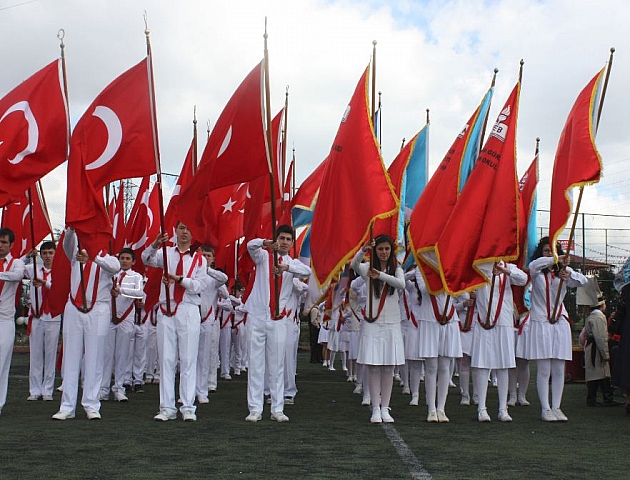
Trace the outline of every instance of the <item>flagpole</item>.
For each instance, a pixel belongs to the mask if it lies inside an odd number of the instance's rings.
[[[483,124],[480,138],[478,150],[478,154],[480,153],[484,142],[485,133],[487,125],[489,115],[486,115]],[[499,70],[498,68],[494,68],[494,72],[493,77],[491,83],[491,87],[492,89],[495,85],[496,77]]]
[[[594,136],[596,135],[598,128],[608,84],[615,48],[611,46],[610,50],[610,54],[606,72],[596,119],[596,123],[594,127]],[[564,256],[563,265],[567,266],[570,255],[570,247],[574,237],[577,220],[583,194],[584,187],[583,185],[579,187],[579,193],[577,201],[568,243],[567,251]],[[558,286],[555,302],[551,318],[549,320],[552,324],[558,322],[557,316],[559,305],[560,292],[564,282],[564,280],[561,276]]]
[[[42,185],[41,180],[38,180],[36,189],[40,198],[44,213],[44,215],[51,233],[51,239],[52,243],[56,245],[56,241],[55,240],[52,226],[49,213],[44,194]]]
[[[374,122],[376,121],[375,115],[376,93],[376,49],[377,41],[373,39],[372,70],[372,91],[371,114],[372,122],[375,128]],[[370,323],[375,321],[372,316],[374,287],[373,280],[370,275],[368,278],[368,314],[366,320]],[[374,268],[375,249],[372,246],[370,257],[370,271]],[[369,228],[369,235],[370,247],[374,238],[373,235],[373,222]]]
[[[371,108],[371,116],[373,123],[375,120],[375,116],[376,94],[376,49],[377,41],[373,39],[372,45],[373,43],[372,67],[372,92],[371,99],[372,97]]]
[[[65,42],[64,44],[65,33],[65,29],[59,29],[57,36],[60,41],[61,56],[62,74],[64,93],[66,104],[66,111],[69,119],[69,100],[68,91],[67,74],[65,56]],[[82,311],[87,312],[87,307],[86,290],[83,267],[82,263],[78,261],[80,277],[80,285],[82,296]],[[68,121],[66,149],[66,158],[69,159],[70,131],[70,125]],[[81,249],[79,239],[77,235],[77,248],[79,252]]]
[[[286,173],[286,144],[288,125],[288,109],[289,87],[287,84],[285,94],[284,121],[284,127],[282,133],[282,142],[281,146],[282,160],[282,184],[284,185]],[[284,201],[284,195],[283,197],[283,203]]]
[[[158,189],[160,228],[162,238],[165,234],[164,205],[162,185],[162,176],[158,136],[154,82],[150,38],[149,39],[150,32],[148,27],[147,15],[145,11],[144,17],[145,27],[145,35],[147,48],[148,78],[150,97],[150,103],[152,127],[154,152],[156,164],[156,182]],[[166,243],[162,241],[163,267],[164,277],[168,278],[169,273],[168,268],[168,260]],[[172,316],[170,297],[170,293],[167,285],[165,285],[166,311],[166,316]]]
[[[197,122],[196,109],[196,105],[194,106],[193,123],[193,133],[192,156],[192,171],[193,175],[196,174],[198,163],[197,130]]]
[[[276,237],[275,233],[276,227],[275,182],[276,171],[272,146],[272,131],[271,122],[270,99],[269,70],[269,60],[267,44],[267,19],[265,16],[264,45],[264,79],[265,97],[264,97],[266,137],[266,152],[269,169],[270,187],[271,213],[271,218],[272,238],[275,243]],[[274,274],[274,287],[275,307],[274,316],[279,317],[279,277]],[[273,260],[274,270],[278,265],[278,255],[277,250],[273,250]]]
[[[32,191],[32,187],[29,187],[27,193],[29,209],[30,235],[31,244],[33,249],[37,248],[36,247],[35,242],[34,223],[33,212]],[[37,268],[36,255],[33,259],[33,280],[36,281],[38,280],[37,272]],[[35,294],[35,313],[39,312],[39,302],[37,294]]]

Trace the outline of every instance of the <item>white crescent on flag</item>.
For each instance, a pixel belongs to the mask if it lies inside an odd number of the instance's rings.
[[[22,111],[28,124],[28,140],[26,148],[12,159],[7,160],[12,164],[19,164],[27,155],[35,153],[39,139],[39,130],[37,122],[30,108],[28,101],[20,101],[11,106],[3,115],[0,119],[0,123],[10,114],[17,111]],[[0,146],[3,142],[0,139]]]
[[[93,115],[94,116],[102,120],[106,127],[108,134],[108,140],[105,149],[97,159],[91,163],[86,165],[85,170],[93,170],[101,167],[111,160],[117,152],[122,142],[122,126],[118,117],[114,111],[107,107],[99,105],[95,109]]]
[[[145,246],[147,242],[148,238],[148,234],[153,224],[154,219],[152,210],[149,205],[150,192],[146,191],[143,195],[142,201],[141,202],[146,208],[148,223],[141,238],[136,242],[132,244],[130,248],[137,250]]]
[[[232,125],[230,125],[230,127],[227,132],[219,151],[217,155],[217,158],[221,156],[227,149],[230,143],[232,135]]]

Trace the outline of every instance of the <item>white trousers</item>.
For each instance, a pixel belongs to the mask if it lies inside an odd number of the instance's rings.
[[[235,372],[242,369],[243,363],[242,361],[243,357],[242,350],[243,352],[243,343],[241,340],[244,335],[245,331],[238,328],[231,328],[231,340],[232,350],[230,358],[230,363],[233,368]]]
[[[247,398],[249,411],[263,413],[265,373],[267,373],[271,398],[271,412],[283,412],[284,404],[284,362],[287,331],[286,323],[289,319],[273,320],[268,317],[256,317],[251,314],[248,318],[248,326],[250,330],[249,361],[247,391]]]
[[[220,328],[219,347],[220,363],[221,377],[229,375],[230,371],[230,360],[232,337],[232,331],[230,323],[226,327]]]
[[[152,324],[148,319],[143,325],[145,338],[146,362],[146,369],[147,379],[160,378],[160,369],[158,352],[157,347],[157,327]]]
[[[199,345],[196,366],[196,396],[208,397],[211,356],[211,346],[212,324],[211,320],[209,319],[200,324]]]
[[[198,352],[201,319],[198,306],[186,303],[182,303],[178,305],[176,314],[170,317],[166,316],[160,311],[158,315],[157,332],[157,343],[160,362],[160,410],[172,414],[176,413],[175,392],[175,378],[177,362],[179,358],[180,372],[179,395],[183,403],[180,408],[180,412],[195,412],[196,363]]]
[[[101,384],[101,393],[105,395],[109,395],[109,388],[111,383],[112,373],[114,374],[114,383],[111,389],[114,393],[118,392],[124,394],[125,390],[123,386],[130,359],[130,348],[133,331],[133,324],[129,318],[116,325],[110,321],[109,327],[106,351],[103,372],[103,378]]]
[[[1,411],[6,402],[8,387],[9,373],[15,338],[15,323],[12,318],[9,320],[0,320],[0,411]]]
[[[146,371],[146,351],[145,330],[143,325],[134,324],[130,344],[129,360],[126,374],[125,375],[125,384],[134,385],[142,385],[144,382],[144,375]]]
[[[298,392],[296,384],[297,355],[300,331],[300,324],[296,322],[292,319],[288,319],[286,324],[287,326],[287,335],[285,349],[284,384],[284,397],[294,397]]]
[[[208,319],[207,322],[211,322],[210,325],[210,358],[209,379],[208,383],[211,390],[216,390],[219,364],[219,349],[220,327],[220,322],[215,318],[213,319]]]
[[[41,396],[52,396],[54,388],[56,360],[59,338],[61,322],[59,316],[56,320],[43,320],[40,318],[33,318],[31,321],[31,330],[29,338],[30,361],[29,376],[29,391],[30,395]]]
[[[63,333],[63,354],[64,358],[62,371],[63,381],[63,390],[60,411],[75,412],[78,396],[79,378],[83,356],[83,391],[81,403],[85,410],[100,410],[99,393],[103,376],[103,367],[105,356],[109,325],[111,321],[111,308],[109,302],[97,302],[89,313],[84,313],[78,310],[72,303],[68,302],[64,310]]]

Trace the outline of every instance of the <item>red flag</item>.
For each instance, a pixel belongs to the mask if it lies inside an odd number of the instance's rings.
[[[412,211],[407,232],[411,251],[422,274],[429,290],[433,295],[443,292],[443,283],[438,271],[438,264],[435,255],[435,246],[456,204],[460,194],[463,176],[466,175],[468,160],[476,158],[478,154],[481,134],[486,121],[493,89],[491,88],[456,138],[436,170],[431,177]]]
[[[65,232],[63,232],[60,237],[57,243],[57,249],[53,259],[53,263],[51,269],[51,287],[49,295],[49,304],[51,311],[51,316],[54,317],[63,313],[70,293],[71,267],[70,262],[63,249],[63,243]]]
[[[551,189],[550,217],[549,233],[554,254],[557,258],[556,243],[572,212],[572,205],[571,192],[573,187],[582,187],[599,181],[602,167],[601,159],[595,144],[595,129],[594,120],[599,102],[598,91],[605,72],[605,67],[591,80],[578,96],[570,112],[560,137],[555,157]]]
[[[61,85],[60,60],[56,60],[33,75],[10,92],[0,100],[0,207],[20,198],[31,185],[66,160],[69,130],[69,125],[66,102]]]
[[[105,248],[112,235],[111,226],[103,205],[102,186],[117,179],[146,176],[156,172],[147,63],[145,58],[112,82],[94,101],[81,118],[73,131],[68,169],[68,183],[66,213],[66,223],[76,230],[81,246],[94,254]]]
[[[182,167],[181,171],[174,189],[165,214],[164,224],[165,232],[170,234],[174,239],[175,235],[175,228],[177,221],[176,205],[179,199],[180,194],[187,189],[191,182],[194,174],[195,160],[193,157],[194,145],[195,139],[193,138]]]
[[[39,187],[35,186],[25,192],[23,197],[16,202],[10,204],[4,207],[2,218],[2,227],[10,228],[17,236],[11,251],[12,256],[19,258],[23,256],[37,246],[42,240],[48,236],[52,236],[52,229],[47,214],[44,209],[40,196]],[[29,200],[29,192],[33,192],[31,203],[33,208],[33,227],[34,235],[31,234],[31,224]],[[32,241],[33,236],[35,244]]]
[[[124,178],[142,177],[156,173],[156,168],[148,77],[147,58],[118,77],[99,94],[78,122],[72,134],[70,160],[79,155],[84,161],[87,174],[96,190],[112,181]]]
[[[124,187],[122,182],[120,182],[118,196],[116,200],[112,199],[110,206],[109,218],[112,219],[113,236],[114,240],[112,254],[117,254],[124,245],[125,235],[124,208]]]
[[[283,190],[282,206],[280,218],[278,220],[278,225],[286,224],[287,225],[292,225],[291,210],[291,201],[293,176],[294,160],[292,160],[289,167]]]
[[[142,182],[138,191],[134,205],[130,214],[126,229],[124,246],[134,250],[136,262],[134,268],[137,272],[144,273],[145,267],[141,259],[141,252],[160,234],[159,209],[159,193],[156,185],[149,191],[149,177],[145,177]]]
[[[181,193],[176,204],[177,217],[189,227],[194,237],[198,239],[204,230],[204,212],[211,201],[208,197],[209,192],[220,187],[247,182],[270,172],[270,168],[266,158],[265,135],[262,117],[261,91],[263,64],[261,61],[248,75],[234,93],[221,114],[209,138],[201,158],[197,172],[186,190]]]
[[[520,83],[517,83],[501,111],[484,148],[481,152],[466,184],[436,245],[437,256],[444,285],[448,293],[457,295],[461,292],[477,288],[490,278],[494,261],[514,261],[518,256],[519,223],[518,218],[518,185],[516,173],[515,143]]]
[[[378,144],[374,134],[368,106],[368,66],[363,74],[344,114],[330,153],[323,176],[320,192],[312,222],[311,249],[312,268],[320,285],[328,283],[351,259],[360,246],[367,239],[370,225],[378,218],[387,218],[398,211],[399,203],[380,156]]]

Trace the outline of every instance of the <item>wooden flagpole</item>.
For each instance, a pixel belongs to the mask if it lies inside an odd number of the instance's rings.
[[[37,184],[38,188],[37,189],[42,205],[44,212],[45,217],[51,233],[51,241],[56,245],[56,241],[54,235],[49,213],[42,185],[41,180],[38,180]]]
[[[196,104],[194,107],[193,122],[193,133],[192,156],[192,171],[193,175],[196,174],[198,163],[197,128]]]
[[[158,136],[156,107],[153,70],[152,58],[147,15],[145,11],[144,17],[145,25],[145,34],[147,50],[148,73],[148,77],[150,97],[150,103],[153,139],[154,153],[156,164],[156,184],[158,188],[160,227],[161,236],[165,235],[164,205],[162,185],[162,176]],[[166,243],[162,241],[163,267],[164,276],[168,277],[169,273],[168,268],[168,260]],[[171,308],[170,295],[168,285],[165,285],[166,293],[166,316],[172,316]]]
[[[372,122],[374,127],[375,117],[376,91],[376,49],[377,41],[373,39],[372,70],[372,91],[371,114]],[[368,312],[366,320],[371,323],[375,321],[372,316],[373,303],[374,287],[373,279],[368,276]],[[374,267],[375,247],[374,249],[372,246],[370,254],[370,269],[371,271]],[[373,222],[369,228],[369,236],[370,246],[374,238],[373,235]]]
[[[33,249],[37,248],[36,247],[35,242],[34,223],[33,212],[32,191],[32,187],[29,187],[27,192],[29,211],[30,235],[31,244]],[[38,280],[37,271],[37,260],[36,262],[37,254],[33,259],[33,280],[36,281]],[[37,294],[35,294],[35,311],[39,313],[39,302]]]
[[[264,85],[265,91],[264,102],[265,112],[264,112],[266,140],[266,151],[269,170],[271,209],[272,238],[275,243],[276,239],[275,183],[276,173],[276,165],[274,159],[271,119],[270,102],[269,63],[269,58],[267,44],[267,19],[265,16],[264,45]],[[274,313],[275,317],[279,317],[279,277],[274,274],[274,285],[275,309]],[[273,250],[273,260],[274,270],[278,265],[278,255],[277,250]]]
[[[601,97],[596,118],[596,122],[594,126],[594,136],[596,135],[600,120],[612,65],[615,48],[611,46],[609,59],[602,89]],[[570,247],[574,237],[577,220],[583,194],[584,186],[580,186],[578,198],[576,204],[576,208],[573,219],[569,237],[567,251],[564,256],[563,263],[564,267],[568,264],[570,256]],[[564,281],[565,280],[561,277],[559,282],[551,318],[548,319],[551,324],[558,322],[558,314],[560,294]]]

